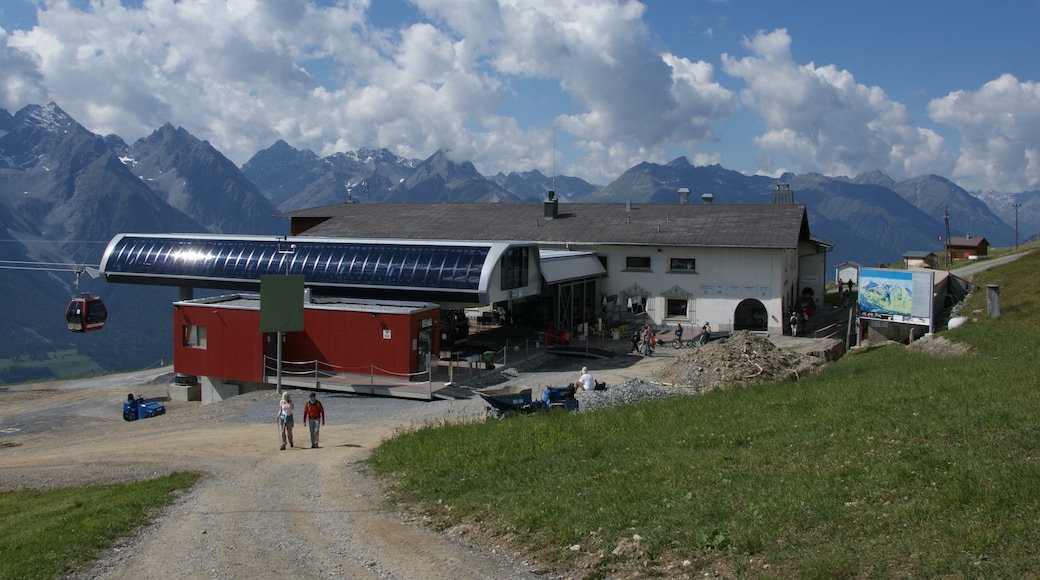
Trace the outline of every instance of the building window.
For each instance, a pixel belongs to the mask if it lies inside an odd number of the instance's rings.
[[[529,273],[529,247],[519,247],[517,248],[509,248],[501,259],[502,289],[507,290],[525,287],[528,285]]]
[[[185,347],[206,349],[207,345],[206,330],[205,326],[186,325],[183,328],[183,336],[182,345]]]
[[[688,306],[689,300],[685,298],[666,298],[666,316],[670,318],[688,318]]]
[[[692,258],[670,258],[669,272],[673,273],[678,272],[687,272],[694,273],[696,270],[696,260]]]
[[[628,256],[626,259],[626,270],[650,271],[651,267],[651,258],[648,256]]]

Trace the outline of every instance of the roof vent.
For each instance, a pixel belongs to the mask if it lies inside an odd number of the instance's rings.
[[[710,204],[712,203],[714,199],[714,195],[711,193],[705,193],[701,195],[702,202],[706,204]]]
[[[550,190],[547,193],[547,198],[544,204],[544,217],[548,220],[555,219],[558,215],[558,200],[555,196],[554,191]]]
[[[678,192],[680,200],[680,204],[688,204],[689,202],[690,191],[689,188],[683,187],[678,189]]]

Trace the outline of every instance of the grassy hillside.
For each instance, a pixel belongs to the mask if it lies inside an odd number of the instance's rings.
[[[705,395],[582,414],[551,413],[473,424],[427,427],[398,435],[375,451],[370,465],[393,480],[397,498],[423,511],[437,527],[468,523],[500,544],[526,548],[542,568],[592,578],[655,572],[673,575],[772,578],[899,577],[1033,577],[1040,538],[1040,429],[1035,416],[1040,404],[1040,373],[1034,359],[1040,339],[1040,251],[975,278],[976,285],[1000,284],[1002,317],[989,320],[983,290],[971,296],[963,311],[972,321],[940,336],[972,346],[973,355],[940,359],[895,345],[854,353],[799,381],[720,391]]]

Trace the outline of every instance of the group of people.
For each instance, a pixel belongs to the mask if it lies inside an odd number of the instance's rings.
[[[280,450],[286,450],[286,445],[294,448],[293,434],[295,406],[289,393],[285,392],[280,399],[277,417],[281,441]],[[308,427],[311,443],[311,448],[318,448],[320,427],[325,424],[325,414],[322,403],[317,399],[316,393],[309,393],[308,402],[304,405],[303,420]]]
[[[844,283],[839,277],[837,284],[837,288],[841,295],[843,300],[843,304],[845,308],[849,308],[851,301],[851,293],[853,282],[851,278]]]
[[[644,356],[652,356],[652,352],[656,347],[656,333],[652,328],[649,323],[645,323],[641,328],[633,331],[630,338],[631,342],[630,353],[638,351],[641,345]],[[700,344],[705,344],[710,341],[711,334],[712,330],[710,322],[706,322],[701,326]],[[681,341],[684,333],[684,329],[681,323],[678,323],[674,331],[675,336],[677,340]]]
[[[642,351],[645,356],[652,356],[653,349],[656,348],[656,334],[651,327],[649,323],[645,323],[641,328],[634,330],[631,336],[631,348],[629,352],[636,352],[640,346],[640,341],[642,341]]]
[[[701,328],[701,333],[699,341],[700,344],[707,344],[710,340],[712,329],[710,323],[706,321]],[[684,333],[684,329],[681,323],[677,323],[674,333],[677,340],[681,342]]]

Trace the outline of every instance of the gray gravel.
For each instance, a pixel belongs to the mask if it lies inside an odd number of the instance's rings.
[[[674,388],[651,382],[645,378],[650,374],[645,368],[645,363],[668,362],[683,351],[660,349],[654,358],[648,359],[638,355],[621,354],[613,359],[589,359],[551,355],[534,358],[521,365],[506,367],[497,372],[483,374],[457,386],[473,393],[472,398],[431,402],[346,394],[318,393],[329,419],[341,423],[361,423],[375,419],[383,420],[404,419],[416,425],[444,420],[484,418],[487,414],[487,403],[477,395],[481,389],[513,385],[531,386],[533,398],[540,399],[544,387],[569,385],[577,379],[581,366],[587,366],[596,377],[607,382],[607,389],[600,391],[579,391],[575,396],[579,403],[579,412],[586,412],[613,406],[682,394]],[[237,421],[251,423],[274,423],[277,406],[275,393],[269,393],[263,400],[243,409]],[[289,389],[300,416],[309,391]],[[297,418],[298,428],[305,434],[301,419]]]
[[[579,404],[579,412],[587,412],[620,405],[632,404],[655,399],[660,399],[677,396],[677,392],[673,389],[652,383],[642,379],[631,379],[616,385],[609,385],[604,391],[580,391],[575,394]]]

